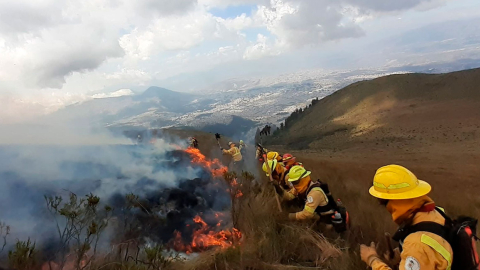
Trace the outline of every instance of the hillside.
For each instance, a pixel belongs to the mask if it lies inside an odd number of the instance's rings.
[[[454,148],[460,146],[469,149],[478,144],[480,137],[480,69],[469,70],[445,74],[411,74],[393,75],[355,83],[338,91],[323,99],[300,115],[301,117],[269,143],[276,144],[283,144],[292,149],[326,150],[334,152],[361,147],[372,149],[399,152],[409,151],[408,148],[422,149],[424,151],[433,151],[438,147]]]
[[[376,168],[391,163],[403,165],[412,170],[418,177],[433,185],[432,198],[452,215],[466,214],[480,218],[480,208],[470,206],[479,204],[478,196],[472,191],[479,187],[478,177],[480,170],[477,164],[480,159],[480,87],[480,69],[438,75],[418,74],[393,75],[352,84],[317,102],[293,119],[285,129],[267,140],[268,149],[283,153],[290,152],[310,170],[314,179],[319,179],[328,183],[335,197],[340,198],[348,208],[352,221],[352,229],[343,238],[328,238],[344,250],[338,260],[329,260],[330,266],[324,266],[325,269],[365,269],[365,264],[359,260],[358,246],[375,241],[384,246],[384,232],[394,233],[395,225],[387,211],[373,198],[368,193]],[[289,269],[285,265],[276,265],[278,269]],[[245,261],[251,261],[254,256],[245,256]],[[295,246],[297,242],[291,239],[290,246]],[[279,253],[286,252],[287,248],[281,248]],[[264,266],[257,269],[271,269]]]
[[[412,170],[419,178],[432,184],[431,196],[438,205],[444,206],[451,215],[463,214],[480,217],[480,208],[471,206],[478,206],[480,202],[475,191],[480,187],[479,176],[480,146],[480,68],[458,72],[434,75],[424,74],[413,74],[393,75],[352,84],[319,101],[302,113],[281,132],[267,142],[269,148],[283,153],[289,152],[295,155],[312,173],[313,177],[328,183],[336,196],[340,197],[348,207],[355,225],[353,241],[354,245],[369,243],[370,239],[382,240],[383,231],[394,232],[395,226],[387,212],[367,193],[376,169],[387,164],[400,164]],[[358,263],[358,256],[352,256],[352,264]]]

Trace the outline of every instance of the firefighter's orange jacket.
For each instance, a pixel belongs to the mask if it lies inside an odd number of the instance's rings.
[[[449,270],[450,268],[453,257],[452,249],[449,243],[441,237],[435,234],[427,232],[415,232],[406,237],[403,244],[403,250],[401,254],[401,261],[399,267],[400,270]],[[441,214],[436,211],[429,212],[420,212],[415,215],[413,219],[413,225],[423,222],[435,222],[442,225],[445,225],[445,220]],[[373,270],[392,270],[388,266],[379,259],[373,261],[371,266]]]

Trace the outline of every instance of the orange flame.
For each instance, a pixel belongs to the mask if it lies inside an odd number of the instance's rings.
[[[198,164],[209,170],[214,177],[219,177],[223,176],[224,173],[228,171],[228,168],[221,163],[218,159],[214,159],[212,160],[208,159],[201,153],[199,149],[193,148],[188,148],[184,151],[187,152],[192,158],[192,163]]]
[[[234,178],[231,182],[230,184],[232,188],[236,188],[234,190],[235,194],[231,193],[235,198],[239,198],[243,196],[243,195],[242,191],[237,187],[241,187],[243,185],[238,183],[236,178]],[[230,190],[226,190],[229,191],[230,193]]]
[[[228,230],[214,231],[201,217],[197,215],[193,220],[195,223],[200,225],[200,228],[195,230],[193,233],[192,240],[190,244],[183,243],[181,233],[175,230],[175,237],[173,241],[173,248],[178,251],[182,251],[188,254],[195,252],[199,252],[207,250],[213,248],[227,248],[232,246],[235,242],[239,240],[242,236],[241,232],[235,228]],[[219,226],[220,222],[216,225]]]

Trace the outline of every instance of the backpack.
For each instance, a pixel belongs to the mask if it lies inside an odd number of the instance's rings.
[[[340,199],[335,200],[329,189],[328,183],[324,183],[317,179],[317,182],[309,187],[306,193],[307,194],[314,188],[320,188],[326,195],[328,200],[328,204],[324,206],[320,206],[315,209],[315,212],[321,217],[323,212],[333,211],[333,215],[325,216],[323,221],[329,224],[332,224],[334,228],[337,233],[341,233],[347,230],[349,226],[349,214],[346,208],[343,204]]]
[[[451,270],[480,270],[480,262],[476,247],[476,242],[478,238],[476,235],[477,219],[471,217],[461,216],[456,219],[451,219],[440,207],[434,207],[445,219],[445,226],[434,222],[423,222],[413,225],[409,225],[407,224],[399,228],[399,229],[392,238],[402,244],[404,239],[410,234],[421,231],[433,233],[443,238],[451,245],[453,252],[453,260]]]

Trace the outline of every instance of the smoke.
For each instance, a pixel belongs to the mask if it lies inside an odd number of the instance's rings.
[[[188,238],[188,231],[192,229],[192,218],[202,213],[209,223],[219,222],[207,218],[216,212],[228,210],[230,203],[226,185],[221,181],[213,181],[212,176],[208,170],[191,163],[191,157],[181,149],[183,142],[173,143],[171,137],[166,140],[158,138],[152,143],[133,144],[131,140],[104,136],[101,140],[110,138],[107,144],[102,144],[100,139],[93,144],[31,144],[0,145],[0,213],[0,220],[11,226],[10,246],[14,239],[26,240],[28,236],[50,250],[55,244],[55,223],[46,206],[44,195],[58,195],[68,197],[71,191],[80,197],[91,193],[101,198],[101,203],[106,203],[113,207],[113,228],[109,228],[108,235],[117,239],[106,239],[104,245],[133,238],[162,243],[166,243],[172,239],[176,230],[181,232]],[[140,207],[132,207],[126,196],[131,193],[138,196],[137,202]],[[70,138],[63,141],[75,141]],[[124,144],[112,144],[119,141]]]
[[[0,145],[68,145],[72,146],[85,145],[129,144],[132,142],[124,137],[116,136],[102,128],[94,128],[91,124],[77,123],[62,124],[38,122],[39,123],[24,124],[0,125]]]

